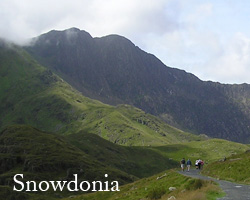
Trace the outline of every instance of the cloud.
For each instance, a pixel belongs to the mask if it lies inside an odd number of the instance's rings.
[[[63,0],[45,0],[41,1],[25,0],[20,1],[16,0],[1,0],[0,5],[1,9],[0,14],[1,19],[0,26],[0,33],[2,37],[17,41],[26,38],[32,37],[46,31],[53,29],[66,29],[74,26],[85,30],[96,36],[101,36],[113,33],[116,33],[126,35],[127,37],[149,32],[163,32],[174,27],[175,25],[173,20],[164,11],[168,1],[162,0],[155,1],[149,0],[142,1],[138,0],[106,0],[108,1],[94,0],[90,1],[84,0]]]
[[[230,39],[232,40],[229,40],[227,45],[225,45],[222,51],[220,56],[215,57],[210,61],[203,65],[206,69],[206,74],[210,74],[210,79],[215,80],[219,80],[222,76],[223,78],[223,82],[228,83],[226,82],[237,83],[250,82],[249,78],[250,54],[250,38],[246,37],[244,34],[239,32],[239,33],[234,34],[236,35]]]
[[[213,4],[209,3],[205,3],[203,4],[199,4],[195,7],[194,8],[191,13],[189,13],[186,17],[186,21],[190,22],[189,23],[189,25],[195,22],[196,23],[203,20],[205,18],[211,15],[212,15],[213,11]]]
[[[59,11],[53,9],[52,3],[47,0],[41,1],[34,1],[24,0],[20,1],[16,0],[2,0],[0,3],[1,10],[0,13],[1,20],[0,29],[0,33],[1,37],[5,37],[6,38],[17,42],[34,36],[39,33],[40,34],[45,29],[53,27],[55,20],[59,19],[63,14],[63,10]]]
[[[160,59],[164,61],[164,63],[170,66],[184,69],[197,75],[199,74],[199,68],[194,67],[201,64],[205,61],[203,60],[207,60],[213,55],[217,55],[220,51],[220,46],[217,46],[220,42],[219,36],[210,30],[202,30],[199,26],[208,18],[212,15],[212,10],[213,6],[210,4],[198,4],[188,11],[182,10],[186,8],[186,5],[181,5],[182,9],[178,12],[186,14],[178,14],[180,15],[176,22],[178,24],[177,28],[170,31],[166,31],[161,35],[152,34],[147,37],[144,37],[145,41],[144,42],[145,46],[143,47],[148,51],[150,51],[159,56]]]
[[[250,42],[250,36],[240,32],[230,32],[227,26],[228,22],[232,26],[227,20],[218,19],[214,4],[208,3],[197,4],[189,10],[180,10],[181,15],[177,22],[178,28],[172,31],[159,35],[152,34],[144,38],[145,50],[150,51],[159,57],[163,62],[169,66],[184,69],[189,72],[193,73],[201,79],[206,80],[218,81],[224,83],[250,83]],[[225,21],[225,26],[215,20]],[[186,5],[182,5],[182,9],[186,9]]]

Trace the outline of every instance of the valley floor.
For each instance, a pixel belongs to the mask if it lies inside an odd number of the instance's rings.
[[[250,200],[250,185],[245,185],[234,183],[227,181],[219,180],[209,177],[204,176],[199,173],[199,170],[193,169],[188,172],[187,171],[181,172],[179,172],[180,174],[191,177],[206,180],[212,180],[218,183],[222,189],[226,194],[226,196],[218,199],[219,200]]]

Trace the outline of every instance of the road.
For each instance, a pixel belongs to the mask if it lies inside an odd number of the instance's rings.
[[[218,199],[216,200],[250,200],[250,185],[245,185],[234,183],[227,181],[219,180],[209,177],[204,176],[199,173],[199,170],[193,169],[192,168],[189,172],[185,171],[186,172],[178,172],[183,175],[201,179],[206,180],[213,180],[219,184],[222,189],[226,194],[226,196]]]

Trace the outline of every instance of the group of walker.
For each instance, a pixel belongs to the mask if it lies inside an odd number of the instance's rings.
[[[180,162],[182,171],[184,171],[185,167],[186,164],[187,167],[187,169],[188,173],[190,170],[190,166],[191,168],[192,163],[190,159],[188,159],[186,163],[185,158],[183,158]],[[202,170],[201,169],[203,168],[204,162],[203,160],[199,159],[195,161],[195,165],[196,169]]]

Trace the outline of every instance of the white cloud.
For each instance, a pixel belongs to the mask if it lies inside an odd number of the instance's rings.
[[[230,40],[229,40],[227,45],[225,45],[223,50],[220,56],[215,57],[209,62],[208,62],[204,65],[207,70],[207,74],[210,74],[210,79],[216,80],[221,79],[222,76],[223,78],[223,82],[239,83],[248,82],[249,84],[249,78],[250,72],[249,74],[250,60],[250,38],[246,37],[244,34],[240,33],[236,33],[234,37]]]
[[[179,28],[171,32],[165,32],[165,34],[159,36],[151,35],[145,39],[149,42],[145,42],[145,49],[152,52],[160,58],[163,62],[169,66],[180,68],[192,73],[193,73],[203,80],[209,80],[218,81],[224,83],[250,83],[250,37],[242,33],[220,32],[220,29],[213,28],[211,25],[216,24],[216,18],[214,12],[214,5],[205,3],[200,5],[198,4],[182,16],[177,23],[179,24]]]
[[[188,22],[188,26],[189,26],[194,23],[195,24],[197,24],[197,22],[201,21],[205,18],[212,15],[213,11],[213,5],[210,3],[205,3],[203,4],[199,4],[195,7],[194,8],[191,13],[190,13],[186,16],[184,17],[186,18],[185,21]]]
[[[96,36],[101,36],[113,33],[125,34],[127,37],[140,34],[151,31],[156,32],[164,32],[165,30],[174,26],[172,19],[168,19],[168,16],[163,12],[167,1],[159,0],[156,3],[152,0],[139,1],[141,0],[106,0],[108,1],[94,0],[90,1],[84,0],[46,0],[40,1],[24,0],[20,1],[16,0],[1,0],[0,5],[1,9],[0,14],[1,19],[0,26],[0,33],[2,37],[6,37],[16,41],[23,38],[28,38],[46,31],[53,29],[66,29],[74,26],[85,30]]]

